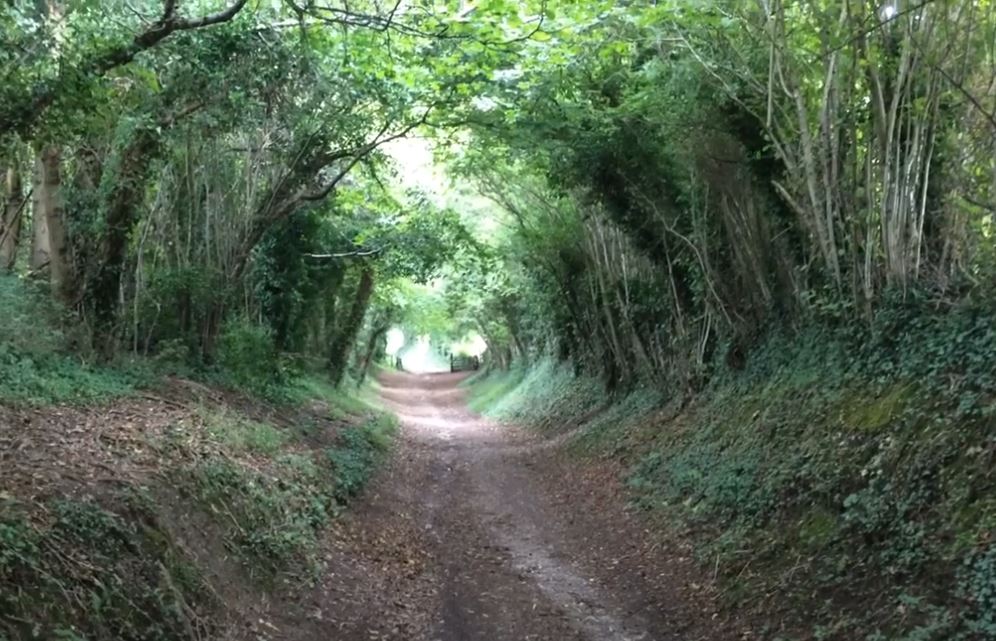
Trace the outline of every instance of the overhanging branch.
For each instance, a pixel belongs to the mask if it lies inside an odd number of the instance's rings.
[[[322,200],[328,196],[348,173],[371,153],[384,144],[404,137],[414,129],[426,123],[433,107],[429,107],[418,120],[410,123],[400,130],[390,135],[385,135],[390,127],[390,123],[385,124],[379,131],[373,140],[350,153],[350,160],[343,169],[336,174],[333,179],[317,190],[304,193],[298,199],[304,202],[312,202]]]
[[[52,82],[37,85],[27,100],[4,113],[0,113],[0,136],[11,133],[26,134],[38,119],[56,100],[64,83],[78,76],[101,76],[113,69],[130,63],[140,53],[154,47],[174,33],[204,28],[231,21],[247,4],[249,0],[237,0],[220,11],[195,18],[183,18],[176,16],[178,0],[164,0],[162,18],[134,37],[131,42],[96,55],[75,68],[64,71]]]

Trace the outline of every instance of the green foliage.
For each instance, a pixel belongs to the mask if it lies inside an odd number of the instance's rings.
[[[126,363],[113,368],[90,365],[68,352],[69,342],[62,332],[63,315],[51,299],[33,285],[13,276],[0,274],[0,306],[4,311],[0,320],[0,401],[11,403],[41,404],[71,401],[80,402],[94,401],[128,394],[138,385],[148,381],[150,375],[142,367]]]
[[[977,550],[966,556],[963,567],[960,572],[959,591],[961,597],[969,604],[969,610],[966,616],[967,629],[982,638],[996,638],[996,548],[991,546]]]
[[[351,427],[344,430],[340,436],[340,444],[325,451],[326,455],[336,475],[334,494],[336,500],[343,504],[355,496],[367,483],[377,464],[382,461],[388,451],[397,428],[397,422],[393,416],[383,415],[357,427]]]
[[[106,641],[128,638],[168,641],[188,639],[192,633],[206,634],[209,630],[198,614],[213,606],[212,596],[190,562],[172,540],[168,532],[157,525],[153,514],[134,502],[122,499],[113,511],[90,500],[49,502],[51,518],[41,524],[27,520],[16,504],[0,504],[0,635],[13,641],[46,638]]]
[[[165,268],[153,270],[141,296],[137,297],[132,321],[138,344],[147,346],[161,363],[184,366],[199,365],[200,344],[197,332],[209,318],[213,305],[217,304],[219,295],[224,295],[225,289],[217,276],[203,267]]]
[[[263,394],[273,391],[286,381],[286,375],[274,343],[272,332],[267,327],[252,323],[244,319],[236,319],[227,323],[220,337],[217,357],[224,376],[228,378],[238,386]]]

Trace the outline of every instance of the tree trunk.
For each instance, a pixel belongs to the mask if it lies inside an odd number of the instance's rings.
[[[0,270],[11,271],[15,266],[20,237],[21,221],[25,205],[21,178],[20,174],[16,168],[11,168],[6,171],[4,186],[4,206],[0,216]]]
[[[374,287],[374,273],[371,265],[365,264],[362,271],[351,310],[346,322],[337,334],[331,345],[329,363],[332,381],[336,387],[340,384],[345,373],[350,347],[354,341],[364,319]]]
[[[47,226],[47,218],[45,210],[45,201],[43,197],[44,185],[43,187],[42,163],[38,160],[34,166],[32,197],[32,237],[29,267],[32,272],[38,272],[46,268],[49,262],[50,247]]]
[[[358,383],[362,384],[364,382],[379,341],[386,333],[389,328],[385,323],[376,327],[372,332],[367,344],[365,352],[359,373]]]
[[[37,272],[47,268],[52,291],[56,298],[65,303],[74,301],[75,291],[72,266],[64,221],[64,207],[61,190],[61,151],[55,147],[46,147],[39,153],[35,164],[32,219],[33,230],[30,266],[32,271]]]
[[[37,181],[35,197],[36,211],[35,220],[43,219],[44,245],[47,249],[48,271],[52,291],[56,298],[65,303],[71,303],[75,297],[75,291],[72,264],[67,236],[65,229],[65,211],[61,188],[62,179],[61,170],[61,151],[55,147],[47,147],[41,151],[37,160]]]
[[[116,320],[123,272],[127,255],[128,242],[138,218],[138,208],[144,197],[147,172],[153,158],[159,151],[160,140],[155,131],[149,128],[140,128],[121,155],[118,174],[109,178],[113,183],[104,202],[105,212],[105,229],[98,252],[96,269],[88,285],[88,294],[92,303],[101,350],[106,354],[112,349],[111,335]]]

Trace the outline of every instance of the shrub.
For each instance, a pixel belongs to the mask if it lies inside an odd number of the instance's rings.
[[[335,472],[336,478],[334,493],[336,500],[343,504],[353,497],[366,485],[376,466],[389,450],[393,435],[396,431],[397,423],[393,416],[382,415],[362,426],[346,428],[340,436],[341,443],[336,447],[327,449],[326,454]]]
[[[266,327],[252,323],[245,319],[236,319],[226,323],[220,338],[217,355],[218,363],[226,377],[237,386],[261,393],[271,393],[286,380],[271,331]]]

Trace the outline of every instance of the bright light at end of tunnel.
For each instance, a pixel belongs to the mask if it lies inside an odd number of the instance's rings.
[[[388,331],[386,339],[386,346],[385,350],[387,354],[393,357],[397,355],[406,342],[405,336],[403,331],[397,328],[393,328]]]
[[[436,373],[449,371],[449,362],[434,349],[428,336],[420,336],[415,344],[404,349],[401,355],[404,369],[414,373]]]

